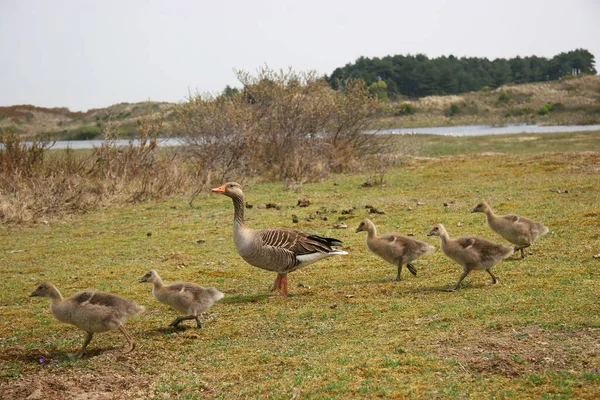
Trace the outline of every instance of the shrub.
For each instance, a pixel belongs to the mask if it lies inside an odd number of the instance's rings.
[[[229,96],[195,95],[175,108],[174,125],[188,146],[188,154],[197,171],[202,185],[207,186],[212,181],[221,182],[233,177],[240,179],[258,175],[273,180],[286,180],[299,183],[317,180],[325,176],[331,171],[342,171],[350,169],[360,155],[372,150],[371,135],[364,134],[379,108],[379,102],[371,96],[363,81],[355,80],[347,81],[342,89],[335,91],[322,79],[312,72],[299,74],[290,70],[278,72],[265,68],[255,77],[241,71],[235,71],[244,89]]]
[[[446,111],[446,116],[453,116],[458,114],[461,112],[462,106],[460,103],[452,103],[448,109]]]
[[[533,113],[533,109],[529,107],[525,107],[521,108],[516,108],[510,109],[505,112],[505,116],[508,117],[517,117]]]
[[[396,109],[394,113],[396,115],[411,115],[415,114],[416,110],[416,108],[413,104],[409,103],[401,103]]]
[[[93,125],[82,125],[74,130],[68,131],[66,140],[89,140],[93,139],[100,138],[102,134],[102,130],[99,126]]]
[[[539,115],[546,115],[550,112],[551,112],[553,108],[553,104],[551,103],[546,103],[538,112]]]
[[[510,93],[503,91],[498,98],[498,102],[504,103],[508,103],[511,99]]]

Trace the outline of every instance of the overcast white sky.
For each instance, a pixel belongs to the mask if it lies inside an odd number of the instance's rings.
[[[498,0],[493,2],[472,0],[402,0],[336,1],[318,0],[278,1],[252,0],[229,1],[74,0],[0,0],[0,105],[29,104],[46,107],[67,107],[74,111],[103,107],[122,102],[155,101],[180,102],[192,91],[219,93],[227,85],[238,86],[233,68],[253,72],[265,64],[275,69],[292,67],[296,71],[315,70],[322,74],[331,74],[334,69],[356,60],[359,56],[382,57],[387,55],[423,53],[430,57],[445,55],[498,58],[533,55],[551,57],[563,51],[585,48],[594,55],[600,70],[600,0]]]

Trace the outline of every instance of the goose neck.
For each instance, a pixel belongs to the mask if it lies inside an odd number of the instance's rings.
[[[155,276],[153,282],[153,291],[156,290],[161,290],[164,286],[164,284],[162,280],[159,276]]]
[[[370,239],[374,239],[376,236],[377,238],[377,231],[376,227],[372,224],[369,224],[367,228],[367,238]]]
[[[63,298],[60,292],[57,288],[52,286],[49,291],[48,296],[53,302],[59,302],[63,301]]]
[[[232,199],[234,206],[234,227],[236,226],[243,227],[244,225],[244,197],[242,196],[234,196],[236,197],[232,197]]]

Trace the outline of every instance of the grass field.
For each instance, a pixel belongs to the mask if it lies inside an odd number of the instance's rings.
[[[17,399],[203,398],[475,398],[600,398],[600,260],[592,257],[600,252],[600,157],[597,133],[529,136],[536,140],[518,140],[518,136],[477,138],[427,138],[421,157],[409,158],[385,175],[385,187],[361,188],[367,174],[336,176],[322,183],[304,185],[299,193],[283,190],[282,184],[257,184],[246,188],[246,200],[255,207],[246,211],[249,226],[256,228],[281,226],[300,229],[343,240],[349,255],[327,259],[290,274],[290,298],[271,296],[269,289],[276,275],[247,265],[236,253],[231,236],[233,209],[230,198],[206,194],[190,209],[183,197],[122,207],[100,209],[28,226],[0,226],[0,399]],[[493,269],[502,284],[488,287],[489,275],[477,271],[468,276],[458,293],[440,291],[454,284],[462,269],[441,254],[438,237],[425,237],[433,223],[444,223],[451,236],[474,235],[505,243],[486,226],[484,214],[469,212],[482,199],[501,214],[516,212],[545,223],[552,231],[533,245],[524,260],[509,258]],[[80,346],[85,334],[77,328],[57,322],[49,311],[47,299],[26,297],[41,281],[53,281],[66,297],[82,289],[109,291],[135,300],[147,308],[147,312],[126,322],[139,347],[124,356],[125,341],[119,332],[96,334],[83,360],[69,358]],[[167,328],[177,313],[153,300],[150,285],[136,282],[149,268],[156,268],[167,283],[183,279],[218,288],[227,296],[201,316],[205,328],[198,330],[191,321],[184,322],[186,329]],[[394,231],[434,244],[437,251],[416,261],[417,278],[404,271],[402,282],[394,282],[395,268],[366,251],[363,233],[353,233],[362,218],[370,216],[381,232]],[[383,215],[367,214],[366,204],[387,212]],[[298,198],[309,198],[311,206],[296,208]],[[281,210],[256,207],[269,202],[279,203]],[[332,228],[341,216],[349,229]],[[301,222],[293,225],[291,214],[297,214]],[[342,216],[341,210],[354,210]]]

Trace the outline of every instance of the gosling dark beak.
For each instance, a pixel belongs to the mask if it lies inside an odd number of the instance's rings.
[[[434,235],[434,231],[433,230],[431,231],[426,235],[429,236],[433,236]]]
[[[148,281],[144,278],[146,277],[143,277],[139,279],[138,282],[141,283]]]
[[[355,233],[361,232],[362,230],[360,227],[360,226],[356,228]]]
[[[37,294],[34,292],[32,292],[32,293],[27,296],[29,297],[37,297]]]

